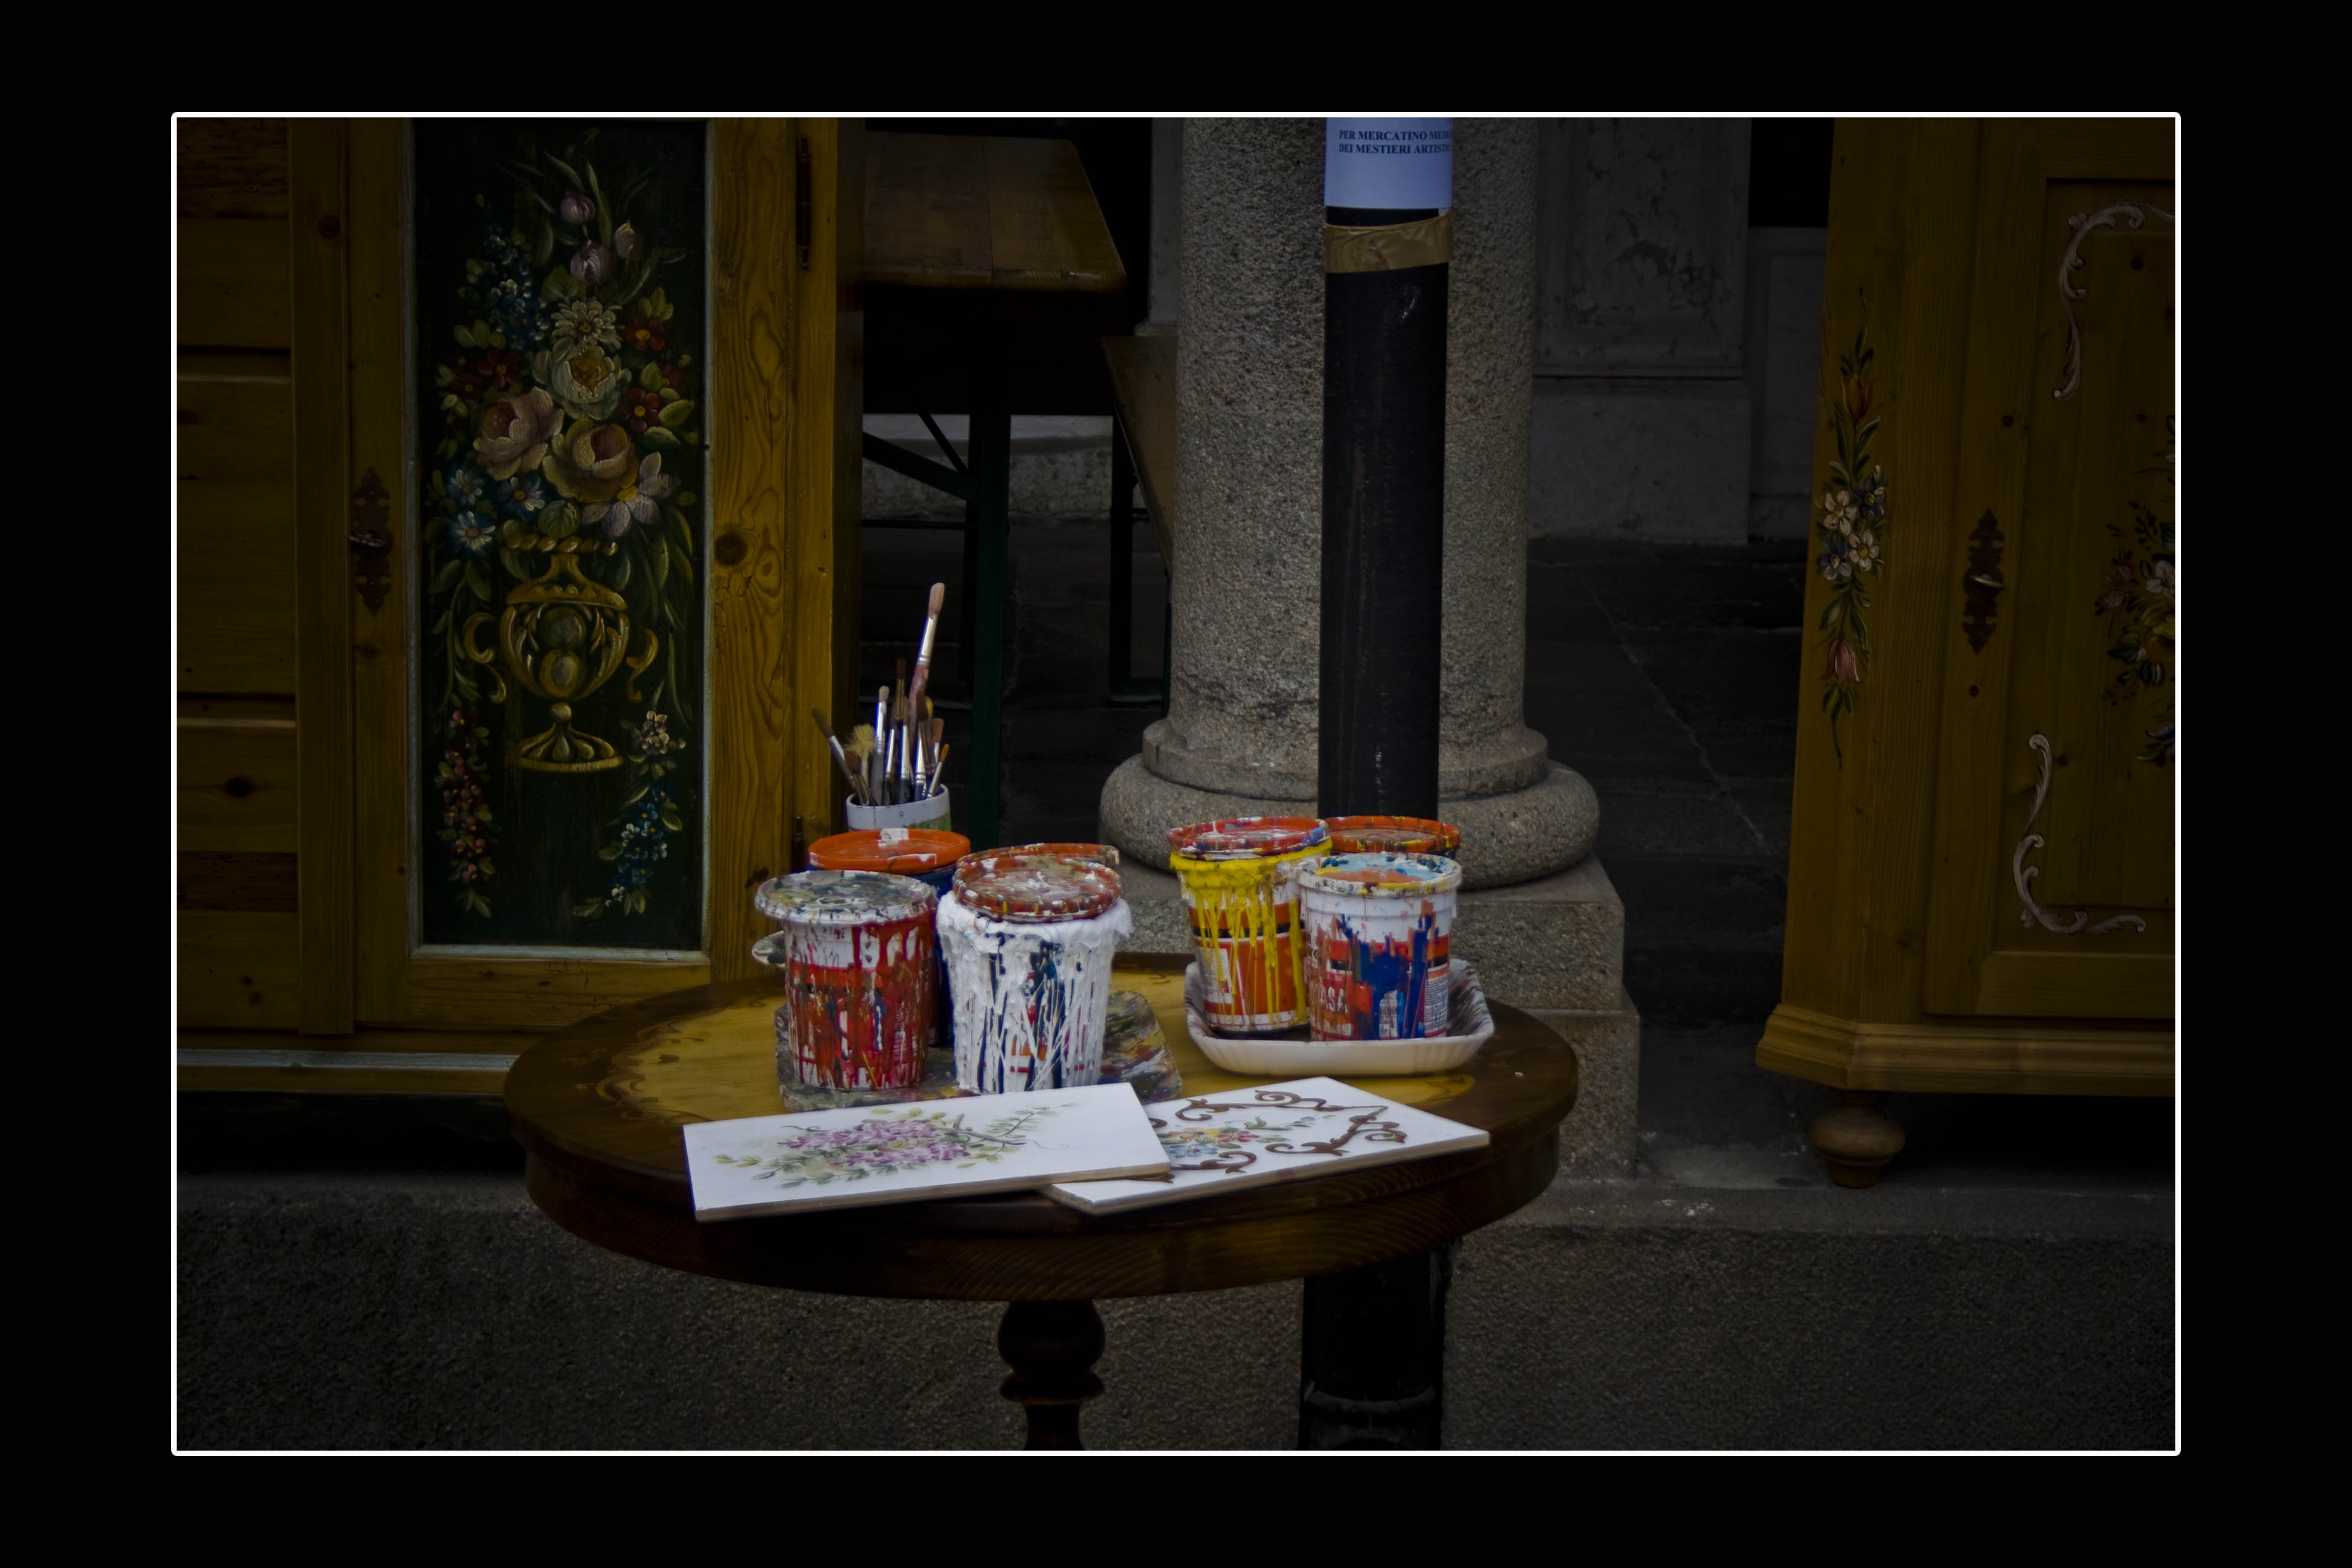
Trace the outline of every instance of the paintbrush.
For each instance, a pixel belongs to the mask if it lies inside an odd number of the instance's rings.
[[[834,738],[831,727],[820,710],[813,707],[809,710],[812,718],[822,736],[830,741]]]
[[[944,759],[950,748],[942,744],[939,749],[934,763],[934,769],[929,794],[934,796],[939,794],[943,786],[944,766]]]
[[[875,772],[874,800],[877,805],[889,805],[883,782],[887,776],[889,688],[886,685],[877,688],[873,728],[875,736],[875,754],[879,760]]]
[[[926,691],[937,626],[943,608],[945,583],[935,583],[931,588],[928,604],[927,618],[908,692],[911,706],[918,716],[928,719],[930,712]]]
[[[839,740],[829,733],[826,738],[831,753],[844,777],[849,784],[854,796],[861,804],[866,804],[862,784],[857,774],[853,769]]]
[[[877,804],[873,786],[873,774],[870,761],[876,743],[876,733],[870,726],[860,724],[855,728],[847,750],[856,760],[856,769],[862,803],[870,805]]]

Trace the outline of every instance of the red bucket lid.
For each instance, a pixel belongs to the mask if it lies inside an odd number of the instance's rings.
[[[1433,819],[1389,816],[1353,816],[1325,818],[1333,853],[1376,852],[1450,854],[1460,843],[1459,828]]]
[[[1168,830],[1167,840],[1171,853],[1197,859],[1213,860],[1248,859],[1276,856],[1319,845],[1327,837],[1324,823],[1318,818],[1289,816],[1252,816],[1189,825]]]
[[[992,854],[966,858],[957,866],[953,882],[953,895],[969,909],[992,919],[1023,923],[1080,920],[1103,914],[1119,901],[1121,890],[1118,874],[1096,862],[1055,855]]]
[[[819,839],[807,847],[810,868],[871,871],[912,876],[938,870],[956,863],[971,852],[971,842],[965,836],[950,831],[929,828],[856,829]]]
[[[992,856],[1027,855],[1047,855],[1093,862],[1116,871],[1120,865],[1120,856],[1117,847],[1107,844],[1067,842],[1045,842],[995,849],[987,852]]]

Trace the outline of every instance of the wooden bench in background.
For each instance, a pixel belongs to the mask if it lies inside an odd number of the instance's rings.
[[[1173,498],[1176,427],[1176,337],[1107,337],[1102,344],[1109,370],[1114,400],[1110,644],[1110,691],[1114,701],[1156,698],[1164,715],[1167,710],[1172,639]],[[1171,590],[1163,626],[1161,672],[1157,683],[1136,683],[1131,671],[1133,496],[1139,486]]]

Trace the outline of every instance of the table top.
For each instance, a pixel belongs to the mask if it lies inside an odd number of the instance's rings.
[[[609,1011],[550,1036],[519,1058],[507,1078],[506,1103],[529,1157],[528,1186],[538,1206],[576,1235],[618,1252],[679,1269],[753,1283],[855,1295],[997,1300],[1092,1300],[1262,1284],[1363,1266],[1444,1244],[1530,1202],[1557,1174],[1559,1124],[1575,1101],[1579,1072],[1573,1052],[1551,1028],[1511,1007],[1492,1005],[1497,1034],[1473,1061],[1454,1073],[1360,1080],[1391,1100],[1488,1130],[1488,1147],[1112,1215],[1089,1215],[1029,1192],[705,1223],[693,1218],[680,1127],[688,1121],[778,1114],[772,1016],[782,988],[765,976],[679,991]],[[1231,1074],[1210,1065],[1187,1035],[1181,999],[1182,959],[1128,954],[1115,967],[1115,985],[1142,993],[1157,1012],[1189,1097],[1280,1080]]]
[[[874,132],[866,139],[866,194],[863,277],[867,283],[922,288],[1117,294],[1126,287],[1126,273],[1075,146],[1066,141]]]
[[[1174,336],[1105,337],[1103,346],[1110,374],[1115,406],[1128,436],[1146,503],[1146,509],[1164,563],[1172,568],[1174,523],[1173,495],[1176,436],[1176,357],[1178,339]]]

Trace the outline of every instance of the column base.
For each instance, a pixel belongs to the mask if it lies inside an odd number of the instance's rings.
[[[1508,886],[1538,879],[1580,862],[1591,850],[1598,833],[1598,801],[1589,783],[1573,770],[1553,762],[1543,778],[1525,790],[1440,801],[1440,816],[1461,829],[1465,889]],[[1184,824],[1252,815],[1313,815],[1313,802],[1223,794],[1176,783],[1150,772],[1139,754],[1120,764],[1105,784],[1100,806],[1101,832],[1127,856],[1164,871],[1168,864],[1165,832]]]

